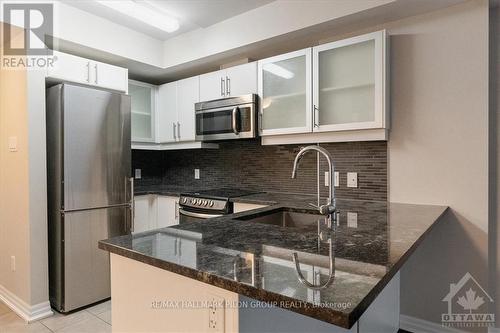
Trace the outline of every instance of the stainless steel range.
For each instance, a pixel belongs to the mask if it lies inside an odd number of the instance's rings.
[[[179,203],[180,206],[179,211],[180,223],[192,222],[234,213],[233,204],[229,199],[257,193],[256,191],[252,191],[232,188],[222,188],[220,189],[215,189],[189,193],[182,194]]]

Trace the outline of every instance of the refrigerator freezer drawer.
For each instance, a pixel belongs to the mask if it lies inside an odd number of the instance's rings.
[[[110,279],[109,254],[102,250],[98,249],[98,241],[116,236],[123,235],[129,232],[129,225],[130,207],[115,207],[109,208],[65,213],[62,220],[62,232],[64,236],[62,249],[63,256],[62,260],[63,267],[61,273],[59,286],[63,288],[62,292],[59,292],[60,298],[56,307],[59,311],[67,312],[110,297]]]

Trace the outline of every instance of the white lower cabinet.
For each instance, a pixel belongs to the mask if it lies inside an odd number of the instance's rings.
[[[156,224],[157,212],[157,206],[156,195],[142,195],[134,197],[134,217],[133,232],[138,233],[150,230],[155,229]]]
[[[135,203],[134,225],[133,232],[138,233],[179,224],[178,211],[178,205],[179,197],[173,196],[165,196],[153,194],[147,195],[138,195],[134,197]]]
[[[158,211],[157,216],[157,228],[161,228],[170,226],[175,225],[179,223],[179,215],[178,211],[179,205],[179,197],[171,196],[165,196],[159,195],[157,198],[157,207]]]

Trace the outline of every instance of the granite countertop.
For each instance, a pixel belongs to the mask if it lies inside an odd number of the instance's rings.
[[[322,283],[328,280],[329,256],[329,243],[318,238],[317,224],[291,228],[253,222],[245,219],[288,208],[295,212],[312,213],[307,203],[314,202],[314,196],[291,195],[272,193],[262,193],[239,198],[234,201],[271,205],[266,207],[198,222],[183,224],[139,234],[122,236],[99,242],[99,248],[258,300],[269,302],[277,306],[339,326],[349,329],[353,325],[397,272],[444,213],[448,207],[337,199],[338,219],[333,230],[325,234],[331,238],[335,260],[335,276],[332,284],[321,290],[309,289],[298,281],[291,254],[297,251],[301,265],[302,272],[311,282],[311,276],[321,275],[319,279]],[[179,239],[195,247],[195,257],[187,260],[177,260],[167,250]]]

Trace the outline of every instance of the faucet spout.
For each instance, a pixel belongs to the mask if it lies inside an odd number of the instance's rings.
[[[299,151],[295,158],[293,166],[292,174],[291,178],[295,179],[297,174],[298,166],[302,158],[307,152],[314,151],[321,153],[327,159],[329,170],[329,193],[328,204],[318,207],[319,212],[324,215],[332,216],[335,211],[334,178],[334,170],[333,159],[331,155],[325,148],[318,146],[311,145],[303,148]]]

